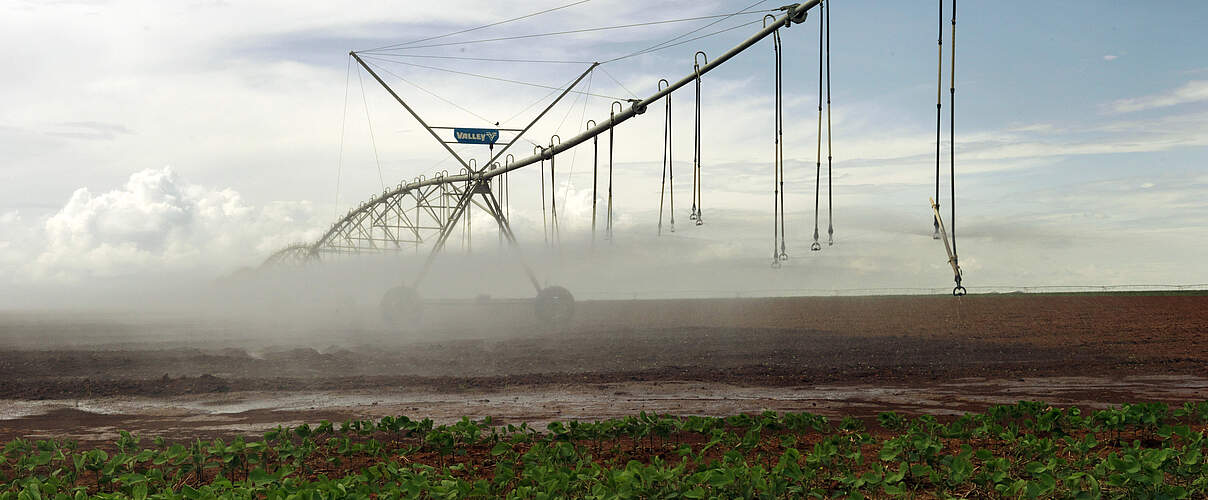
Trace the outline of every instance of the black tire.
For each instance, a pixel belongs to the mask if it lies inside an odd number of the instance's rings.
[[[574,315],[575,303],[574,297],[566,288],[559,286],[550,286],[540,291],[535,301],[535,311],[537,319],[542,323],[556,325],[564,325],[570,322]]]
[[[384,320],[389,324],[397,327],[410,329],[419,325],[423,315],[423,304],[418,294],[414,289],[404,286],[399,286],[390,289],[383,295],[380,305]]]

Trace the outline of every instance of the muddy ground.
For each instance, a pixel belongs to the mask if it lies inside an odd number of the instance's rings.
[[[105,441],[119,428],[188,438],[258,432],[274,425],[404,414],[446,421],[465,415],[535,423],[572,418],[597,419],[645,411],[722,415],[766,409],[866,416],[890,409],[914,413],[978,411],[991,404],[1030,399],[1095,407],[1137,401],[1178,402],[1208,398],[1208,295],[1042,295],[1006,294],[961,297],[828,297],[580,302],[573,324],[553,329],[533,323],[530,304],[514,301],[447,303],[427,309],[428,326],[406,333],[381,327],[364,312],[320,326],[267,321],[119,314],[0,313],[0,439],[53,436]]]

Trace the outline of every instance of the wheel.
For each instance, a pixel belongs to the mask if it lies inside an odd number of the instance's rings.
[[[554,324],[563,324],[569,322],[574,314],[574,297],[568,290],[560,286],[550,286],[540,291],[535,301],[535,311],[537,319],[543,323]]]
[[[423,305],[418,294],[414,289],[404,286],[398,286],[387,291],[382,298],[380,305],[384,319],[389,324],[399,327],[412,327],[418,324],[422,318]]]

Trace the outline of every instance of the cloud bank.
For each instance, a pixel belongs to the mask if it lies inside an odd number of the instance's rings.
[[[1134,98],[1122,99],[1113,102],[1112,106],[1113,110],[1119,113],[1133,112],[1181,105],[1208,100],[1208,80],[1193,80],[1174,90],[1162,93]]]
[[[63,281],[151,274],[164,271],[217,271],[223,267],[242,264],[290,241],[313,238],[318,227],[312,206],[307,202],[272,203],[257,209],[245,203],[238,192],[228,188],[214,188],[186,182],[171,166],[134,172],[121,188],[97,193],[86,187],[76,189],[62,208],[45,220],[40,242],[37,233],[23,243],[25,256],[29,257],[22,275],[28,278]],[[19,214],[11,213],[0,219],[0,223],[20,224]],[[10,256],[18,252],[13,242],[6,242]]]

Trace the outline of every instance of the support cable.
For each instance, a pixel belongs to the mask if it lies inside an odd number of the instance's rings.
[[[462,71],[439,67],[386,59],[379,56],[364,55],[363,58],[375,61],[415,67],[427,69],[483,79],[528,86],[556,91],[563,90],[562,88],[518,80]],[[595,97],[618,100],[626,100],[626,99],[608,95],[594,94],[573,90],[569,93],[582,94],[587,94]]]
[[[409,50],[467,45],[494,42],[567,35],[641,27],[686,22],[709,19],[718,20],[667,41],[643,50],[663,48],[662,46],[669,43],[735,16],[745,14],[753,14],[778,11],[780,9],[747,10],[767,0],[761,0],[745,9],[732,13],[720,14],[635,23],[586,28],[549,32],[524,34],[482,39],[469,40],[454,42],[447,42],[401,47],[382,48],[357,51],[359,53],[375,53],[387,50]]]
[[[667,193],[667,182],[669,172],[671,176],[670,232],[674,232],[674,203],[673,199],[674,187],[672,160],[672,94],[666,95],[663,152],[663,170],[662,185],[660,189],[659,217],[658,222],[658,235],[661,236],[662,232],[664,208],[664,198]],[[656,86],[661,92],[664,84],[669,86],[670,82],[665,79],[660,79]]]
[[[695,105],[694,150],[694,163],[693,204],[690,220],[695,220],[695,225],[699,226],[703,224],[703,203],[701,194],[701,136],[702,132],[701,113],[701,84],[700,65],[698,56],[705,56],[705,64],[709,64],[707,56],[703,51],[697,51],[694,55],[695,89],[696,87]]]
[[[567,4],[500,21],[486,24],[471,28],[459,30],[441,35],[433,36],[396,44],[388,45],[368,50],[370,51],[381,50],[404,47],[428,41],[444,38],[504,24],[537,16],[543,14],[563,9],[591,1],[589,0],[579,0]]]
[[[660,51],[714,36],[762,22],[759,20],[753,20],[744,23],[728,27],[699,36],[688,39],[667,45],[649,49],[641,52],[633,53],[604,61],[601,64],[609,63],[637,56]]]
[[[767,0],[758,0],[737,12],[721,16],[717,20],[676,36],[662,42],[634,52],[605,61],[604,64],[671,47],[680,44],[675,42],[709,27],[725,21],[737,15],[756,13],[773,12],[780,9],[771,9],[756,11],[749,10]],[[714,34],[726,31],[729,29],[713,33]],[[704,37],[697,37],[691,40],[700,39]],[[685,43],[689,40],[680,43]]]
[[[629,93],[632,98],[638,98],[638,96],[612,75],[608,71],[603,68],[599,68],[601,72],[602,72],[622,89]]]
[[[829,4],[823,12],[826,33],[825,37],[826,43],[826,99],[827,133],[828,187],[828,246],[833,246],[834,242],[833,236],[834,232],[833,219],[833,178],[832,174],[833,156],[832,150],[831,91],[830,41],[831,25],[829,21],[830,8]]]
[[[576,79],[572,78],[558,88],[551,90],[547,93],[531,103],[527,106],[508,118],[502,121],[503,124],[508,124],[525,112],[537,105],[543,102],[551,96],[560,91],[564,90],[569,86],[571,86]],[[534,143],[532,144],[536,145],[538,144]]]
[[[412,81],[397,74],[382,66],[381,64],[371,63],[372,66],[384,73],[394,77],[403,82],[441,101],[483,121],[488,124],[492,124],[495,122],[450,100]]]
[[[342,114],[340,138],[339,143],[339,151],[337,165],[337,173],[334,211],[333,216],[338,218],[340,190],[342,171],[342,164],[344,148],[349,93],[352,62],[351,55],[348,58],[348,66],[346,70],[346,87],[344,99],[344,106]]]
[[[575,167],[577,163],[577,148],[572,148],[571,153],[571,164],[570,169],[566,177],[567,181],[563,188],[563,194],[564,206],[569,195],[569,190],[572,186]],[[589,101],[589,97],[584,95],[580,113],[579,122],[584,119],[586,112],[586,108]],[[594,77],[594,70],[587,78],[585,89],[590,91]],[[565,120],[573,110],[574,107],[577,103],[577,99],[571,106],[563,122],[559,124],[557,130],[561,130]],[[560,136],[558,141],[561,142]]]
[[[363,104],[368,124],[371,142],[373,149],[379,175],[379,179],[382,189],[385,190],[384,178],[381,167],[380,158],[376,145],[376,141],[374,136],[372,123],[368,109],[367,100],[364,90],[362,77],[360,71],[358,71],[358,79],[362,93]]]
[[[819,214],[821,158],[822,136],[823,101],[823,91],[824,65],[823,55],[824,15],[819,15],[820,24],[818,52],[819,61],[818,80],[818,116],[816,170],[815,199],[815,225],[813,233],[813,242],[811,246],[811,251],[818,251],[822,249],[819,240]],[[819,2],[819,9],[825,9],[824,2]]]
[[[561,64],[573,64],[577,65],[592,64],[593,61],[567,60],[533,59],[498,58],[480,57],[450,56],[444,55],[426,54],[384,53],[370,53],[380,57],[389,57],[450,60],[486,62],[511,63]]]

